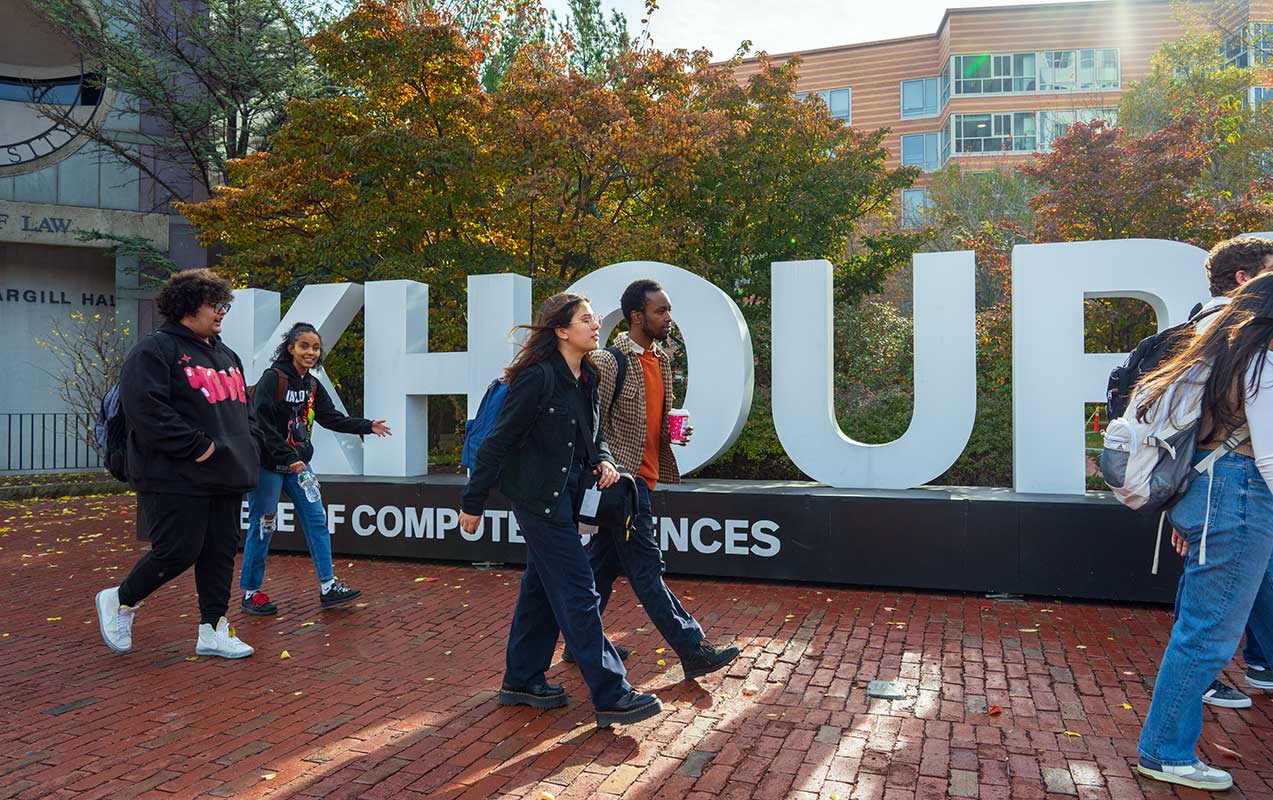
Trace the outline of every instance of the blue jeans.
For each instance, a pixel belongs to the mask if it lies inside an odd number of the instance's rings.
[[[294,505],[297,519],[302,529],[320,584],[334,578],[330,537],[322,503],[308,500],[296,474],[276,472],[262,469],[259,474],[257,487],[249,496],[249,528],[246,536],[240,582],[240,588],[247,592],[262,589],[266,563],[272,532],[261,534],[261,517],[277,514],[281,490],[285,492]]]
[[[638,511],[635,528],[627,538],[622,531],[603,529],[589,541],[588,552],[600,599],[600,607],[603,614],[610,597],[614,582],[619,575],[625,575],[648,616],[670,647],[681,656],[694,650],[705,637],[702,627],[683,607],[664,581],[665,566],[657,538],[652,510],[650,491],[644,480],[637,477]]]
[[[1179,609],[1159,670],[1138,745],[1140,756],[1166,765],[1189,765],[1197,761],[1195,749],[1202,727],[1202,694],[1234,655],[1249,616],[1259,638],[1265,639],[1268,615],[1251,613],[1265,583],[1273,550],[1273,495],[1250,457],[1231,453],[1216,461],[1209,499],[1207,476],[1199,476],[1169,514],[1170,521],[1190,544],[1180,588]],[[1209,513],[1206,565],[1199,564],[1199,541]]]
[[[543,682],[560,632],[575,658],[596,708],[609,708],[631,689],[617,651],[603,633],[599,600],[592,571],[574,520],[575,499],[581,490],[582,467],[576,463],[570,470],[566,484],[550,519],[543,519],[516,503],[511,506],[527,546],[527,562],[509,634],[504,685],[515,688],[526,688]]]

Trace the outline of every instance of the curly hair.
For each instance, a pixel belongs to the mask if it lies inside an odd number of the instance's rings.
[[[169,322],[178,323],[184,318],[195,315],[203,304],[216,304],[228,302],[232,299],[232,285],[209,269],[189,269],[174,274],[161,290],[156,300],[156,307],[163,318]]]
[[[1210,251],[1206,264],[1212,295],[1218,296],[1230,293],[1238,286],[1236,275],[1237,271],[1245,271],[1249,278],[1255,278],[1265,267],[1265,262],[1273,253],[1273,240],[1256,237],[1237,237],[1220,242]]]
[[[292,356],[290,349],[296,342],[300,335],[310,332],[319,338],[320,348],[322,348],[321,336],[316,328],[311,324],[303,322],[297,322],[285,333],[280,343],[273,354],[273,359],[275,363],[283,362],[292,363]],[[320,349],[320,354],[313,367],[315,369],[321,366],[326,354],[325,349]]]

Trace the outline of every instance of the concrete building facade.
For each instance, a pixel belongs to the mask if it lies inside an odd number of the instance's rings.
[[[144,173],[57,119],[62,114],[102,130],[114,141],[142,153],[144,116],[126,111],[87,59],[38,14],[34,0],[14,0],[0,29],[0,345],[4,379],[0,381],[0,471],[27,463],[12,452],[20,437],[26,450],[45,449],[52,434],[43,430],[44,444],[28,441],[42,433],[34,429],[17,431],[14,425],[47,426],[49,417],[68,411],[58,399],[56,366],[38,340],[47,339],[55,323],[68,324],[73,313],[114,315],[134,332],[153,328],[153,311],[135,257],[107,257],[110,240],[83,241],[78,233],[95,230],[118,236],[143,238],[183,266],[206,266],[206,253],[194,241],[189,223],[168,208],[169,200]]]

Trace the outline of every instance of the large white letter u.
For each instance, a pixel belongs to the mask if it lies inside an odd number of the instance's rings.
[[[847,438],[839,428],[833,405],[832,267],[825,259],[773,264],[773,342],[772,371],[774,424],[782,445],[796,466],[816,480],[838,488],[907,489],[923,484],[943,474],[963,451],[973,426],[976,410],[975,299],[975,261],[971,252],[919,254],[914,257],[915,378],[914,409],[911,423],[902,437],[888,444],[868,445]]]

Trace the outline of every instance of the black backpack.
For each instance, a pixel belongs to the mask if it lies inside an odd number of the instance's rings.
[[[1108,418],[1112,420],[1122,417],[1125,413],[1135,387],[1143,375],[1152,371],[1193,328],[1198,321],[1223,309],[1222,305],[1200,311],[1196,308],[1188,321],[1159,332],[1144,339],[1137,345],[1124,364],[1111,371],[1107,387],[1107,398]]]
[[[115,384],[107,391],[100,404],[97,418],[94,424],[94,437],[103,465],[111,475],[121,482],[128,482],[127,447],[129,430],[120,399],[120,384]],[[152,332],[147,336],[157,336],[164,332],[157,330]],[[176,353],[175,348],[171,358],[175,358]]]
[[[127,447],[128,429],[119,396],[120,386],[116,384],[110,388],[101,402],[97,419],[94,425],[94,433],[99,454],[104,466],[113,477],[122,482],[128,482],[127,463]]]

